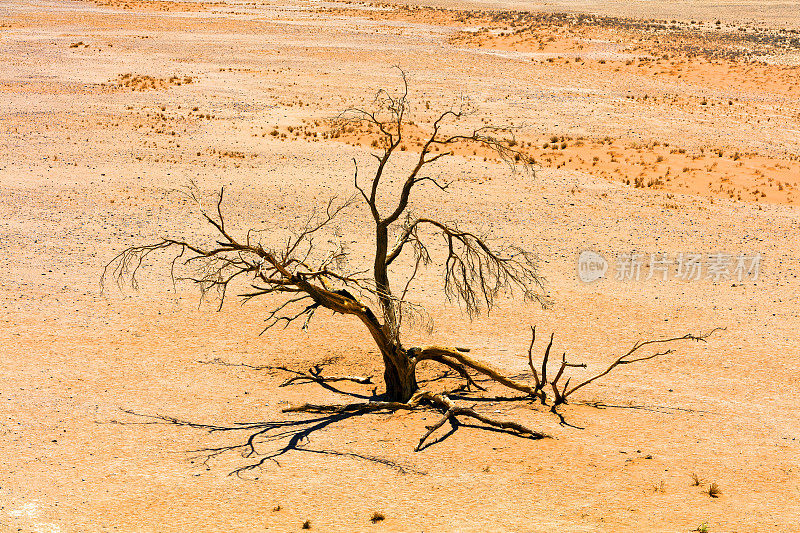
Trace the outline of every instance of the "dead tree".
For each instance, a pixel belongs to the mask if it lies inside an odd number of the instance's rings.
[[[301,405],[286,409],[290,412],[344,413],[409,410],[425,405],[443,411],[443,418],[422,437],[420,447],[436,428],[457,417],[470,417],[488,425],[529,437],[541,437],[545,435],[514,422],[501,421],[456,404],[445,394],[436,394],[419,388],[415,370],[425,360],[456,372],[468,386],[477,386],[476,375],[518,391],[540,403],[563,404],[571,394],[620,365],[656,357],[660,353],[634,358],[633,353],[650,344],[686,339],[703,340],[707,335],[688,335],[676,338],[640,342],[603,373],[570,388],[564,372],[570,365],[563,356],[553,378],[548,377],[548,359],[553,338],[537,371],[530,350],[528,355],[534,383],[520,381],[470,356],[467,348],[439,346],[406,347],[402,341],[403,314],[409,305],[408,293],[411,282],[423,268],[435,266],[430,244],[437,238],[443,251],[441,267],[443,289],[448,298],[461,304],[469,315],[491,309],[497,296],[514,291],[528,300],[544,303],[546,296],[534,254],[517,246],[494,247],[482,236],[452,223],[411,214],[409,208],[413,192],[426,185],[446,191],[449,184],[429,176],[425,171],[460,145],[482,145],[495,151],[502,159],[529,169],[531,160],[519,149],[510,129],[486,127],[462,133],[452,131],[471,110],[465,105],[446,110],[433,121],[399,187],[386,191],[387,167],[404,142],[410,120],[406,77],[400,94],[379,91],[372,109],[350,109],[339,118],[353,124],[367,126],[378,134],[378,152],[368,180],[362,177],[357,164],[353,176],[354,198],[342,202],[330,201],[322,214],[311,216],[307,225],[281,247],[267,247],[253,231],[239,232],[227,226],[223,211],[224,189],[219,192],[213,211],[202,210],[202,215],[218,236],[215,243],[207,247],[189,240],[167,238],[156,243],[125,249],[110,262],[104,274],[136,285],[136,274],[146,258],[156,252],[175,250],[173,263],[195,268],[196,274],[188,277],[205,293],[216,290],[222,306],[229,286],[236,280],[245,278],[250,288],[240,296],[246,301],[273,294],[284,298],[269,314],[266,328],[301,321],[304,329],[319,308],[350,316],[365,327],[382,356],[385,391],[379,401],[337,405]],[[340,247],[316,259],[314,237],[325,229],[355,201],[363,201],[372,219],[374,256],[367,275],[345,271],[339,264],[346,251]],[[397,289],[391,282],[393,269],[404,260],[412,272]],[[325,378],[317,368],[289,379],[322,382]]]

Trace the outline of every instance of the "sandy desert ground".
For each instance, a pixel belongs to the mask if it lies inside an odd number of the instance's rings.
[[[4,531],[296,531],[305,523],[316,531],[509,531],[800,532],[800,372],[797,368],[800,282],[800,19],[792,2],[609,2],[368,4],[329,2],[218,2],[14,0],[0,2],[0,285],[2,366],[0,436],[0,529]],[[264,457],[244,457],[236,450],[207,460],[199,450],[244,444],[252,430],[207,432],[207,428],[290,419],[281,409],[296,402],[342,402],[343,396],[312,383],[279,387],[287,374],[250,368],[267,365],[305,368],[326,360],[332,373],[372,375],[380,388],[381,361],[366,332],[347,317],[319,313],[306,333],[293,326],[259,335],[273,299],[240,306],[233,297],[220,311],[184,283],[174,290],[161,257],[144,269],[137,290],[99,285],[104,266],[124,247],[169,237],[212,238],[186,191],[193,182],[206,203],[224,185],[228,229],[264,228],[277,243],[328,198],[353,194],[353,159],[364,172],[373,167],[374,131],[338,125],[336,115],[350,106],[369,106],[377,88],[399,89],[397,65],[407,72],[415,124],[387,179],[396,186],[436,113],[468,97],[478,111],[462,123],[466,130],[489,123],[515,126],[519,149],[535,160],[536,176],[514,171],[482,146],[465,146],[440,161],[431,176],[452,181],[447,193],[428,186],[413,197],[413,212],[452,221],[536,250],[553,304],[547,309],[514,299],[501,300],[491,314],[470,321],[437,290],[435,269],[420,278],[415,295],[434,321],[433,331],[408,326],[405,342],[469,346],[474,356],[527,380],[528,326],[555,336],[554,348],[597,372],[637,340],[727,328],[704,343],[679,343],[672,354],[622,368],[580,391],[561,411],[568,425],[532,402],[471,402],[482,412],[533,426],[553,437],[535,441],[467,425],[418,453],[413,449],[437,412],[418,411],[347,418],[315,431],[301,446],[238,476],[229,474]],[[618,280],[613,269],[631,252],[761,257],[759,274],[687,280],[673,276]],[[347,212],[339,231],[355,264],[369,264],[369,214],[362,204]],[[580,282],[575,261],[582,250],[598,251],[612,263],[605,279]],[[286,440],[257,443],[261,454],[280,449]],[[344,392],[370,394],[372,386],[344,384]],[[160,423],[158,415],[193,425]]]

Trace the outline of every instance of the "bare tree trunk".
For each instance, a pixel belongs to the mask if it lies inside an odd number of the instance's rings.
[[[387,401],[408,402],[418,389],[415,373],[415,366],[405,354],[403,350],[399,348],[397,356],[393,359],[384,355],[384,377],[386,389]]]
[[[400,341],[399,336],[399,326],[396,312],[389,281],[387,264],[388,242],[388,227],[383,223],[379,221],[376,225],[376,249],[374,265],[374,278],[383,317],[383,323],[382,327],[385,334],[392,343],[399,345]]]
[[[365,312],[357,315],[367,327],[376,345],[383,356],[384,366],[384,376],[387,401],[406,402],[417,392],[418,386],[415,375],[415,365],[408,353],[399,343],[391,338],[384,321],[383,326],[376,317],[368,308]]]
[[[387,266],[388,240],[388,234],[387,225],[381,221],[376,222],[376,250],[374,266],[374,278],[383,317],[382,331],[387,342],[384,346],[378,346],[383,354],[384,366],[384,378],[386,389],[387,401],[408,402],[417,391],[418,387],[415,375],[415,366],[400,343],[400,336],[398,319],[389,282]]]

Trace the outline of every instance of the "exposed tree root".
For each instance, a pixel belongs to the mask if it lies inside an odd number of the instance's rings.
[[[416,362],[423,360],[429,360],[437,362],[454,370],[465,380],[467,389],[471,386],[474,386],[477,390],[486,391],[486,389],[480,385],[476,383],[464,365],[437,354],[427,354],[427,356],[421,359],[417,358]]]
[[[407,402],[368,402],[345,404],[304,404],[283,409],[284,412],[335,413],[362,413],[382,411],[413,410],[425,403],[429,404],[444,411],[443,417],[433,425],[428,427],[428,431],[423,435],[415,449],[416,452],[423,449],[425,441],[439,428],[447,421],[455,422],[457,416],[473,418],[488,426],[523,437],[536,439],[549,438],[547,434],[533,430],[517,422],[500,420],[479,413],[473,409],[457,405],[444,393],[439,394],[424,390],[418,392]]]
[[[430,426],[417,445],[414,451],[421,451],[425,442],[432,434],[446,422],[454,420],[458,416],[464,416],[473,418],[489,426],[513,433],[519,436],[535,439],[549,438],[550,436],[544,433],[532,430],[516,422],[499,420],[482,414],[477,412],[473,409],[456,405],[455,403],[444,394],[435,394],[425,391],[419,393],[422,398],[445,410],[444,416],[434,424]]]
[[[414,398],[407,403],[401,402],[386,402],[382,401],[353,403],[347,404],[318,404],[306,403],[285,408],[281,412],[288,413],[300,412],[315,413],[362,413],[382,411],[412,410],[418,405],[419,401],[414,402]]]
[[[444,347],[442,346],[425,346],[412,348],[408,350],[410,356],[417,362],[425,360],[431,360],[439,362],[451,367],[458,367],[462,368],[467,367],[478,372],[507,387],[534,396],[536,390],[529,385],[506,376],[486,364],[471,358],[464,353],[464,349]]]

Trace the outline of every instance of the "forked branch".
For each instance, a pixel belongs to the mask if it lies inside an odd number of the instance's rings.
[[[517,246],[506,246],[495,249],[488,244],[485,238],[474,233],[462,230],[456,224],[447,224],[428,218],[408,219],[385,262],[390,266],[401,254],[406,245],[412,247],[415,257],[424,264],[431,262],[431,254],[420,233],[421,228],[429,227],[441,237],[445,255],[443,262],[444,291],[448,299],[463,303],[468,314],[472,316],[478,313],[482,308],[491,309],[497,296],[503,292],[511,294],[516,290],[520,290],[524,299],[536,301],[545,307],[549,301],[544,294],[544,280],[538,271],[536,255]]]
[[[612,362],[605,370],[590,378],[570,388],[565,386],[561,395],[562,403],[573,393],[583,387],[610,373],[613,369],[619,366],[649,360],[661,356],[673,353],[674,349],[670,349],[639,357],[631,357],[642,348],[649,345],[670,343],[683,340],[690,340],[700,342],[706,342],[709,337],[718,331],[723,331],[727,328],[716,327],[706,333],[702,333],[697,335],[692,334],[688,334],[678,337],[637,341],[630,350]]]

